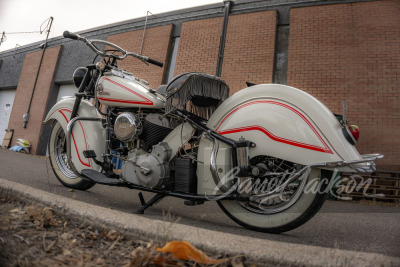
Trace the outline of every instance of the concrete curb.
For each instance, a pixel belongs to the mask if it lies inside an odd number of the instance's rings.
[[[70,215],[86,218],[95,222],[112,226],[118,228],[126,229],[129,234],[146,239],[161,240],[167,239],[172,240],[186,240],[201,250],[234,255],[245,255],[248,259],[267,264],[298,266],[400,266],[400,258],[396,258],[374,253],[368,253],[296,244],[246,237],[169,222],[149,219],[138,215],[126,213],[78,201],[0,178],[0,188],[11,191],[12,193],[21,195],[26,198],[54,207]]]

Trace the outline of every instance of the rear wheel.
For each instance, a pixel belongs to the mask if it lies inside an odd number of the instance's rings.
[[[279,233],[291,230],[300,226],[308,221],[318,212],[325,200],[327,195],[325,188],[320,188],[319,185],[327,185],[327,183],[320,183],[322,175],[329,179],[329,172],[323,171],[319,169],[311,169],[299,178],[292,182],[277,194],[271,196],[254,198],[255,195],[263,196],[260,190],[261,186],[247,187],[251,188],[252,192],[246,192],[250,197],[243,198],[242,200],[221,200],[218,203],[222,210],[234,221],[245,228],[262,232],[275,233]],[[299,171],[302,167],[289,162],[265,156],[259,156],[251,159],[251,165],[260,167],[259,169],[269,170],[259,184],[263,183],[267,186],[268,190],[273,190],[275,185],[284,183],[285,179],[289,179],[290,175]],[[278,183],[271,182],[273,178],[277,178]]]
[[[66,147],[66,136],[64,131],[59,122],[56,121],[53,126],[48,145],[49,157],[52,168],[55,175],[58,180],[66,187],[75,189],[80,190],[86,190],[90,188],[95,185],[95,183],[84,179],[82,177],[78,177],[71,169],[69,165],[67,160]]]

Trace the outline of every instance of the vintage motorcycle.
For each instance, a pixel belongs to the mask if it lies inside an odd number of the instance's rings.
[[[156,193],[152,199],[146,203],[140,191],[139,195],[142,206],[136,213],[141,213],[167,195],[183,199],[187,205],[198,205],[208,201],[217,201],[222,210],[237,223],[251,230],[276,233],[291,230],[305,223],[320,209],[326,197],[335,170],[349,172],[374,170],[374,160],[382,158],[379,154],[360,155],[354,146],[358,138],[358,127],[348,124],[346,110],[342,116],[336,116],[316,98],[300,90],[287,86],[275,84],[254,85],[229,96],[229,88],[225,82],[217,77],[203,73],[187,73],[177,76],[168,84],[152,90],[147,82],[119,68],[118,61],[130,56],[143,62],[162,67],[163,63],[141,55],[126,51],[113,43],[101,40],[90,40],[66,30],[64,37],[84,42],[90,48],[101,57],[101,61],[75,70],[73,80],[78,90],[74,97],[61,99],[49,112],[43,123],[53,125],[48,145],[50,161],[57,179],[67,187],[85,191],[97,183],[112,186],[119,186]],[[115,159],[123,163],[116,167]],[[109,49],[98,49],[99,45]]]

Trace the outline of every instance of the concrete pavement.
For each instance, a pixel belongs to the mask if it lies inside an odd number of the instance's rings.
[[[155,240],[160,240],[168,237],[171,240],[186,240],[198,248],[208,252],[216,252],[231,255],[245,255],[250,260],[255,260],[259,265],[269,264],[299,266],[400,266],[400,258],[391,257],[379,254],[350,251],[338,249],[287,243],[242,236],[199,228],[166,221],[156,220],[101,207],[50,193],[0,178],[0,188],[11,191],[25,198],[32,199],[63,211],[68,215],[87,219],[95,222],[112,226],[116,228],[127,230],[131,234],[142,238],[149,238]]]
[[[55,199],[54,194],[64,197],[80,205],[85,205],[89,203],[104,207],[111,212],[121,211],[116,215],[111,215],[106,218],[111,222],[115,219],[126,216],[135,222],[145,218],[155,222],[161,222],[167,219],[162,215],[168,213],[173,218],[179,218],[180,230],[183,226],[194,227],[191,232],[202,232],[198,236],[203,237],[203,231],[212,231],[212,235],[221,234],[226,237],[232,234],[241,246],[252,239],[257,240],[259,247],[254,247],[255,251],[267,252],[270,248],[270,242],[276,242],[285,248],[294,245],[304,245],[308,248],[317,246],[327,253],[325,247],[328,251],[345,250],[372,253],[395,257],[400,257],[400,207],[387,207],[363,205],[356,203],[327,201],[320,212],[311,220],[301,227],[286,233],[278,235],[274,235],[249,231],[237,225],[220,211],[216,203],[210,202],[200,206],[190,207],[183,205],[183,201],[175,198],[167,198],[148,210],[144,216],[131,215],[131,212],[140,206],[136,191],[122,188],[115,188],[99,185],[85,192],[78,191],[72,192],[60,185],[53,174],[49,164],[44,157],[30,156],[4,150],[0,150],[0,177],[12,181],[30,186],[25,190],[30,193],[34,188],[53,193],[51,199]],[[147,201],[152,194],[144,194]],[[236,250],[232,250],[231,254]]]

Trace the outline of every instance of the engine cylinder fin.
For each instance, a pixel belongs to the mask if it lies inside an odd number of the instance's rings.
[[[151,122],[146,118],[144,123],[143,130],[141,137],[141,148],[146,151],[149,151],[152,147],[152,146],[157,144],[163,140],[173,129],[168,127],[161,126]]]

